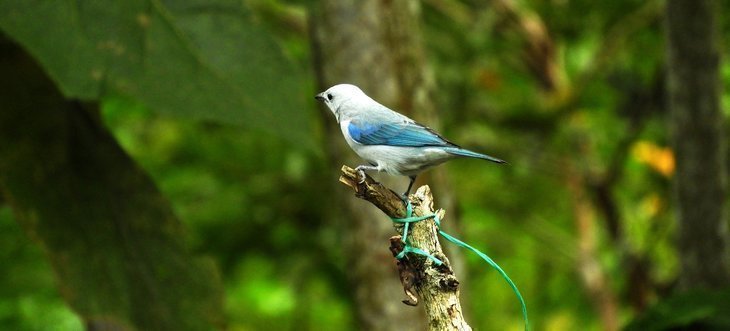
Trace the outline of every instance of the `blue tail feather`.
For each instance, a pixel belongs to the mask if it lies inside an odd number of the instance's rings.
[[[450,154],[456,155],[477,158],[486,160],[497,163],[507,163],[506,161],[487,155],[474,152],[465,149],[454,147],[448,147],[443,149]]]

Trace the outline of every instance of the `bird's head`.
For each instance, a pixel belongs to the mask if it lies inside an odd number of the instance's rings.
[[[315,99],[323,102],[333,113],[337,119],[339,121],[342,114],[348,105],[366,102],[371,100],[361,89],[354,85],[350,84],[338,84],[315,96]]]

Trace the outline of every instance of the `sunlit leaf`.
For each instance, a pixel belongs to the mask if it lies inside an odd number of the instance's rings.
[[[632,153],[635,158],[640,162],[646,164],[654,170],[667,177],[671,177],[673,175],[675,167],[674,155],[671,149],[658,146],[653,143],[645,141],[639,141],[633,146]]]

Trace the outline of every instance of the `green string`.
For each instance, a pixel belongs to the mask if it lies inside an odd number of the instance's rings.
[[[477,249],[458,239],[442,231],[440,227],[440,217],[436,214],[417,217],[412,216],[413,208],[408,200],[407,203],[406,218],[391,218],[392,222],[404,224],[404,228],[402,238],[404,245],[404,249],[395,258],[402,259],[408,253],[413,253],[424,256],[430,259],[437,265],[443,265],[442,261],[422,249],[411,246],[407,240],[409,225],[426,219],[433,218],[438,230],[439,234],[449,241],[461,247],[467,248],[476,254],[499,272],[502,277],[507,281],[519,300],[521,305],[523,318],[525,323],[525,330],[529,330],[529,322],[527,314],[527,310],[525,302],[517,287],[502,268],[488,256]]]

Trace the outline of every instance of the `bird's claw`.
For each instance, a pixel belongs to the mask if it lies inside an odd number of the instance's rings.
[[[365,182],[366,178],[366,176],[364,170],[360,168],[357,168],[356,170],[358,173],[360,179],[358,181],[359,184],[363,184]]]

